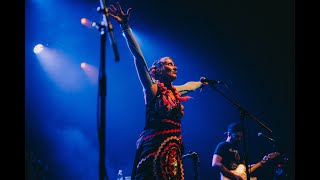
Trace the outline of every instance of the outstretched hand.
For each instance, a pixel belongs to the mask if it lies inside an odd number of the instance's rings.
[[[114,5],[110,5],[109,9],[108,7],[109,13],[109,15],[117,20],[120,24],[122,28],[124,28],[128,26],[129,20],[130,15],[132,8],[128,8],[127,11],[127,13],[125,14],[122,9],[119,3],[119,2],[116,3],[117,7],[117,9]]]

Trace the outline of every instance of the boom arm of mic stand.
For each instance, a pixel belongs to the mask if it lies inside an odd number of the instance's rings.
[[[108,27],[107,32],[109,33],[111,45],[112,45],[115,57],[115,59],[117,62],[121,59],[120,58],[117,46],[115,40],[113,32],[113,27],[110,20],[108,9],[106,6],[106,4],[105,0],[100,0],[100,11],[102,12],[103,20],[104,25]]]

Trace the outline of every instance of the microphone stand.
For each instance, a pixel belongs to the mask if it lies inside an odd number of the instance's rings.
[[[244,159],[246,163],[245,164],[246,168],[247,180],[250,180],[250,175],[248,165],[248,157],[246,139],[246,134],[244,130],[244,121],[246,116],[248,116],[255,120],[260,125],[266,129],[271,133],[272,133],[272,130],[265,125],[254,116],[248,111],[241,106],[240,104],[228,97],[224,94],[216,87],[215,88],[214,83],[209,83],[210,87],[215,90],[230,102],[240,110],[240,117],[241,127],[243,131],[243,136],[244,142],[243,140],[244,150]]]
[[[198,172],[198,165],[200,165],[200,161],[197,153],[195,153],[192,157],[194,165],[194,169],[195,175],[194,176],[195,180],[199,180],[198,175],[199,177]]]
[[[200,166],[200,161],[197,153],[195,152],[189,151],[188,154],[182,156],[182,159],[186,159],[191,157],[193,161],[194,173],[195,173],[194,176],[195,180],[199,180],[198,165]]]
[[[99,85],[98,92],[99,96],[98,103],[98,135],[100,148],[99,161],[99,180],[108,180],[107,170],[106,169],[105,163],[106,137],[105,139],[106,131],[105,133],[106,119],[106,90],[107,84],[106,79],[107,81],[105,70],[106,48],[106,40],[107,38],[106,33],[108,32],[109,34],[114,53],[116,62],[120,60],[119,55],[113,34],[113,28],[109,17],[108,10],[106,7],[106,3],[104,0],[100,0],[100,6],[96,10],[102,14],[102,22],[100,25],[96,25],[96,27],[100,32],[101,38],[100,42],[101,46],[100,56],[99,81]]]

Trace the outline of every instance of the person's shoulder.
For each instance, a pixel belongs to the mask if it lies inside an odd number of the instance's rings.
[[[225,141],[220,141],[222,142],[218,143],[217,147],[221,147],[226,146],[230,143],[228,143]]]
[[[222,141],[218,144],[230,144],[225,141]]]
[[[224,141],[223,141],[219,143],[218,143],[215,149],[215,154],[217,154],[221,156],[222,153],[226,151],[226,149],[230,148],[229,147],[228,143]]]

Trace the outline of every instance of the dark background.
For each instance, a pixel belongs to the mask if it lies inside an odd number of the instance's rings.
[[[191,80],[196,82],[201,76],[226,82],[227,86],[215,85],[218,89],[233,99],[260,121],[245,117],[245,123],[247,130],[249,162],[258,162],[265,155],[272,152],[281,152],[279,156],[254,172],[258,179],[273,179],[278,166],[282,164],[284,179],[295,179],[295,76],[294,1],[285,0],[281,1],[272,0],[266,1],[216,1],[202,0],[196,1],[142,0],[120,1],[124,10],[129,7],[133,8],[131,16],[131,25],[149,65],[156,59],[163,56],[171,56],[179,69],[178,78],[173,84],[181,84]],[[98,179],[99,146],[97,135],[97,99],[98,87],[97,82],[92,83],[79,67],[81,62],[85,61],[98,69],[100,64],[100,32],[81,25],[80,19],[84,17],[99,22],[101,16],[96,10],[100,1],[86,0],[49,0],[44,2],[40,0],[27,0],[25,4],[25,133],[26,177],[43,176],[47,179]],[[135,143],[144,126],[144,105],[142,88],[137,78],[132,58],[116,21],[111,20],[121,60],[115,63],[112,49],[108,40],[106,50],[107,97],[106,108],[106,163],[109,179],[115,179],[118,170],[123,169],[125,176],[130,176],[135,150]],[[200,160],[199,175],[201,179],[218,179],[217,173],[211,167],[211,159],[216,145],[225,138],[224,133],[229,123],[240,120],[240,110],[211,87],[207,87],[201,92],[197,91],[190,94],[193,99],[185,103],[185,115],[183,119],[183,140],[187,151],[197,151]],[[56,62],[69,63],[62,68],[50,69],[32,52],[34,45],[41,43],[59,54]],[[185,159],[185,167],[186,179],[193,179],[194,172],[192,159]],[[266,138],[256,136],[259,131],[275,139],[275,144]],[[261,126],[259,122],[271,129],[272,133]],[[116,1],[107,1],[108,5]]]

